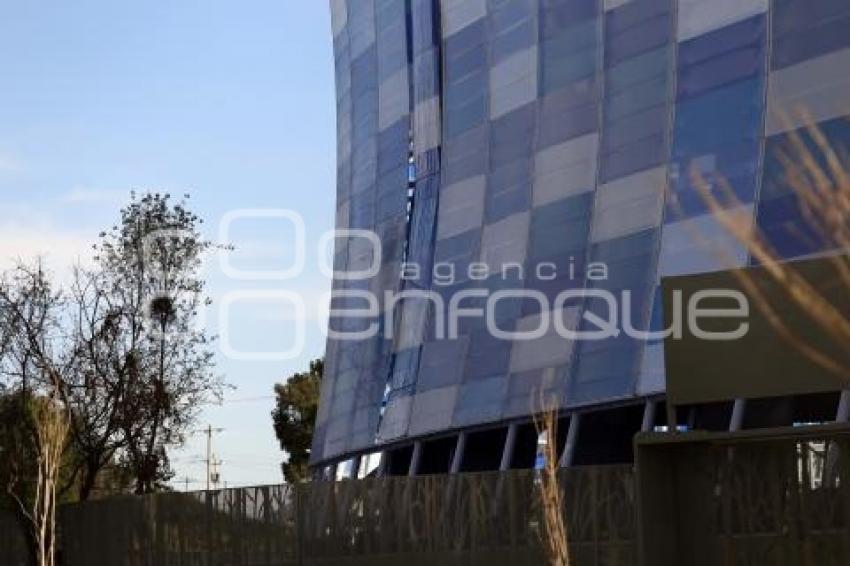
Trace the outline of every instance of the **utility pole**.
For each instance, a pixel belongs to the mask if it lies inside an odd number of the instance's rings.
[[[212,477],[212,468],[214,464],[212,452],[212,439],[214,433],[220,433],[225,430],[222,428],[213,428],[210,424],[208,427],[201,431],[207,436],[206,455],[206,491],[210,492]]]
[[[218,459],[213,455],[212,459],[211,468],[211,482],[217,491],[219,485],[221,482],[221,475],[219,469],[219,467],[224,463],[222,459]]]

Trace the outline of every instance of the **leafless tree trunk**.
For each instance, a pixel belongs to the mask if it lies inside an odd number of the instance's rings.
[[[18,478],[12,478],[7,488],[8,493],[29,525],[31,535],[30,539],[35,546],[34,553],[37,566],[56,566],[56,505],[58,476],[65,448],[69,427],[67,411],[52,399],[36,399],[31,410],[36,454],[36,473],[34,493],[30,506],[25,503],[25,496],[17,492]]]

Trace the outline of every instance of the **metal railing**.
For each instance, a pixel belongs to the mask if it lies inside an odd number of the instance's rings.
[[[516,471],[504,473],[378,478],[358,481],[318,482],[289,486],[270,486],[195,493],[165,493],[142,497],[123,497],[63,506],[60,511],[61,564],[65,566],[282,566],[394,564],[440,566],[480,564],[493,565],[543,562],[541,538],[543,534],[537,480],[533,471]],[[574,562],[583,566],[636,564],[636,539],[634,475],[632,466],[574,468],[561,473]]]
[[[204,493],[165,493],[142,497],[125,497],[64,506],[60,509],[61,566],[291,566],[360,565],[451,566],[543,564],[543,528],[538,478],[532,470],[498,473],[386,478],[235,489]],[[573,566],[691,565],[700,566],[752,565],[825,566],[850,564],[850,427],[826,426],[802,429],[714,434],[698,433],[641,435],[637,442],[637,475],[632,466],[597,466],[566,469],[560,475]],[[24,564],[11,555],[12,523],[0,513],[0,565]]]
[[[638,440],[638,483],[641,495],[640,518],[644,563],[664,565],[789,565],[834,566],[850,564],[850,428],[831,425],[804,429],[752,431],[728,434],[689,434],[677,439],[666,435],[647,435]]]

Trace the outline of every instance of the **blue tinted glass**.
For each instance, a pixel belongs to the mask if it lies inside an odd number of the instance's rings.
[[[480,379],[495,375],[505,374],[509,366],[511,350],[511,342],[494,337],[489,329],[484,328],[474,332],[470,336],[465,375],[467,379]],[[503,322],[505,331],[513,331],[513,326]]]
[[[608,12],[606,19],[606,29],[608,33],[616,35],[623,33],[632,28],[639,26],[649,20],[665,14],[669,14],[672,9],[673,0],[632,0]],[[672,26],[672,22],[668,25]]]
[[[651,168],[666,161],[668,154],[666,139],[666,135],[663,132],[623,145],[602,156],[600,179],[604,183]]]
[[[850,35],[846,32],[850,24],[850,12],[846,12],[841,17],[820,23],[810,28],[800,25],[791,32],[785,35],[777,35],[773,41],[772,69],[779,69],[850,46]]]
[[[655,17],[641,24],[618,33],[606,27],[606,41],[605,56],[606,66],[610,66],[624,60],[669,43],[672,35],[671,17],[667,13]]]
[[[495,64],[503,60],[510,55],[530,46],[535,42],[535,28],[533,20],[529,19],[499,35],[492,38],[491,51],[491,64]]]
[[[499,375],[488,379],[478,380],[462,385],[460,391],[455,411],[454,422],[455,426],[487,422],[501,418],[504,400],[507,389],[507,375]]]
[[[694,97],[711,90],[732,82],[739,81],[764,74],[765,52],[762,46],[758,45],[731,51],[681,70],[679,74],[677,93],[680,100]]]
[[[729,51],[734,51],[749,46],[765,45],[766,19],[762,14],[702,35],[679,44],[678,55],[678,64],[680,68],[685,68],[706,60],[715,58]]]
[[[761,201],[758,210],[757,221],[758,227],[766,239],[780,258],[787,259],[806,255],[821,251],[830,247],[813,228],[801,210],[797,196],[792,194],[785,196]]]
[[[545,38],[557,33],[565,28],[573,26],[577,23],[598,17],[599,6],[597,0],[545,0],[541,5],[541,24],[542,36]]]
[[[564,96],[569,91],[562,91],[542,99],[538,125],[539,147],[547,147],[586,134],[598,131],[598,102],[592,102],[577,106],[568,96]]]

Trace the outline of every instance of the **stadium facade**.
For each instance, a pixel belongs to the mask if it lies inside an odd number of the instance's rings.
[[[571,341],[552,331],[530,342],[501,339],[474,317],[460,319],[456,338],[437,337],[447,308],[414,292],[433,292],[446,299],[474,288],[484,298],[509,289],[529,292],[503,295],[492,315],[502,329],[535,328],[563,290],[581,288],[630,291],[629,319],[637,329],[662,330],[660,278],[752,264],[748,252],[720,227],[696,189],[694,173],[729,180],[737,207],[762,230],[782,258],[807,257],[822,248],[785,183],[778,150],[810,118],[832,139],[850,141],[850,3],[843,0],[331,0],[337,88],[338,146],[337,229],[349,231],[336,241],[335,270],[349,274],[375,267],[369,277],[337,278],[335,308],[358,308],[358,293],[373,292],[382,315],[373,321],[350,316],[331,317],[332,331],[376,330],[360,340],[330,338],[311,461],[316,468],[352,460],[361,474],[369,470],[364,456],[380,454],[385,472],[401,474],[532,466],[537,439],[531,419],[542,398],[555,399],[562,416],[563,464],[627,461],[634,433],[664,423],[664,344],[622,335],[602,340]],[[602,312],[600,301],[586,299],[562,303],[551,315],[587,327],[586,313]],[[733,407],[707,408],[689,418],[726,428]],[[373,232],[382,245],[379,258],[363,231]],[[605,265],[607,277],[591,278],[592,265]],[[404,265],[419,266],[414,276],[405,276]],[[462,306],[472,309],[476,293]]]

